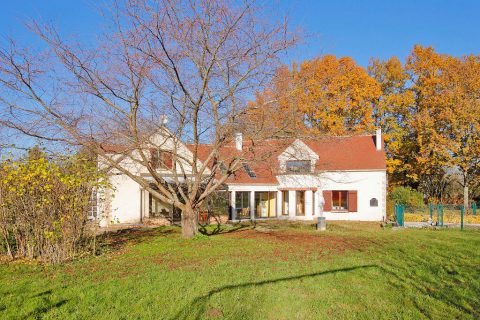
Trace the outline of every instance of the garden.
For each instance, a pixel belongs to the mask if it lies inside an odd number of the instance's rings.
[[[222,319],[320,319],[325,318],[348,319],[440,319],[449,318],[476,319],[480,317],[480,276],[478,270],[480,262],[480,234],[479,230],[439,229],[409,229],[382,227],[379,223],[341,222],[329,222],[327,232],[316,232],[313,224],[278,222],[226,225],[219,228],[207,229],[207,233],[188,240],[182,238],[179,227],[124,230],[102,236],[97,256],[85,256],[70,262],[54,265],[22,260],[0,264],[0,319]]]

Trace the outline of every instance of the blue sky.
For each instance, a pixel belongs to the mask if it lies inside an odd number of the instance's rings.
[[[416,43],[433,46],[440,52],[455,55],[480,54],[480,1],[470,0],[414,0],[392,1],[385,0],[355,1],[274,0],[280,11],[287,12],[293,25],[299,27],[311,35],[301,47],[289,54],[285,61],[300,60],[330,53],[339,56],[350,55],[361,65],[367,65],[370,57],[387,58],[394,55],[404,59]],[[94,37],[101,24],[101,18],[96,10],[96,4],[100,1],[86,0],[23,0],[9,1],[3,0],[0,12],[0,36],[10,35],[24,42],[30,42],[34,40],[30,34],[23,30],[22,21],[31,18],[38,18],[56,23],[64,33],[78,34],[83,38]]]

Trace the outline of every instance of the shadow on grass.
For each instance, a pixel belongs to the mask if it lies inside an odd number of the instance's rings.
[[[121,249],[127,245],[133,245],[141,243],[147,241],[152,240],[160,236],[167,236],[176,233],[175,228],[177,227],[161,227],[153,229],[142,229],[136,228],[122,229],[120,230],[107,232],[97,237],[97,241],[100,243],[103,250],[117,250]]]
[[[314,273],[305,274],[268,280],[231,285],[221,287],[210,290],[207,294],[198,297],[192,300],[188,305],[188,306],[181,310],[173,317],[170,319],[184,319],[192,317],[192,314],[188,311],[194,310],[195,314],[193,315],[194,319],[200,319],[204,315],[206,306],[210,298],[214,295],[221,292],[231,290],[246,288],[254,286],[260,286],[282,282],[298,280],[302,279],[327,275],[332,274],[355,271],[356,270],[368,268],[378,268],[378,265],[364,265],[335,269]]]
[[[64,299],[54,303],[49,302],[44,305],[41,307],[37,308],[24,316],[23,319],[29,319],[31,318],[38,319],[42,318],[42,314],[43,315],[54,309],[58,308],[62,306],[68,302],[69,301]]]
[[[203,234],[209,236],[213,236],[217,235],[226,234],[242,230],[251,228],[253,226],[246,224],[238,224],[232,227],[229,225],[216,224],[214,227],[212,225],[206,226],[200,226],[199,231]]]
[[[47,295],[49,295],[53,293],[53,290],[51,289],[44,291],[33,295],[29,298],[41,297]]]
[[[50,289],[35,294],[28,297],[28,300],[36,298],[42,300],[39,306],[34,308],[34,309],[26,314],[20,316],[15,309],[14,313],[18,319],[40,319],[44,317],[44,315],[53,310],[61,307],[66,304],[69,300],[63,299],[56,301],[51,301],[54,300],[51,296],[54,290]],[[3,304],[0,304],[0,317],[2,320],[2,312],[10,308]],[[24,299],[23,302],[27,302],[27,299]],[[12,294],[17,294],[16,292],[12,292]]]

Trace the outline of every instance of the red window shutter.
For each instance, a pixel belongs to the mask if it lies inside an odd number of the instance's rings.
[[[162,161],[163,167],[167,169],[171,169],[173,166],[173,158],[171,153],[169,152],[164,152],[166,151],[162,152]]]
[[[328,212],[332,210],[332,191],[330,190],[324,190],[323,192],[324,202],[324,206],[323,210]]]
[[[358,199],[357,191],[355,190],[351,190],[353,191],[348,191],[348,211],[351,212],[356,212],[358,211],[357,207]]]
[[[157,169],[159,165],[159,155],[157,150],[155,149],[150,149],[150,162],[151,166],[153,169]]]

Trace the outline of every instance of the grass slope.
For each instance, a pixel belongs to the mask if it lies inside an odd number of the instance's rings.
[[[316,233],[310,225],[273,223],[235,230],[225,229],[222,234],[190,240],[181,240],[178,229],[170,227],[119,234],[110,239],[113,250],[97,258],[88,258],[61,266],[51,267],[15,263],[0,265],[0,318],[5,319],[225,319],[414,319],[421,318],[450,319],[469,319],[480,318],[480,232],[452,230],[403,230],[381,229],[377,224],[355,223],[330,223],[328,232]]]

